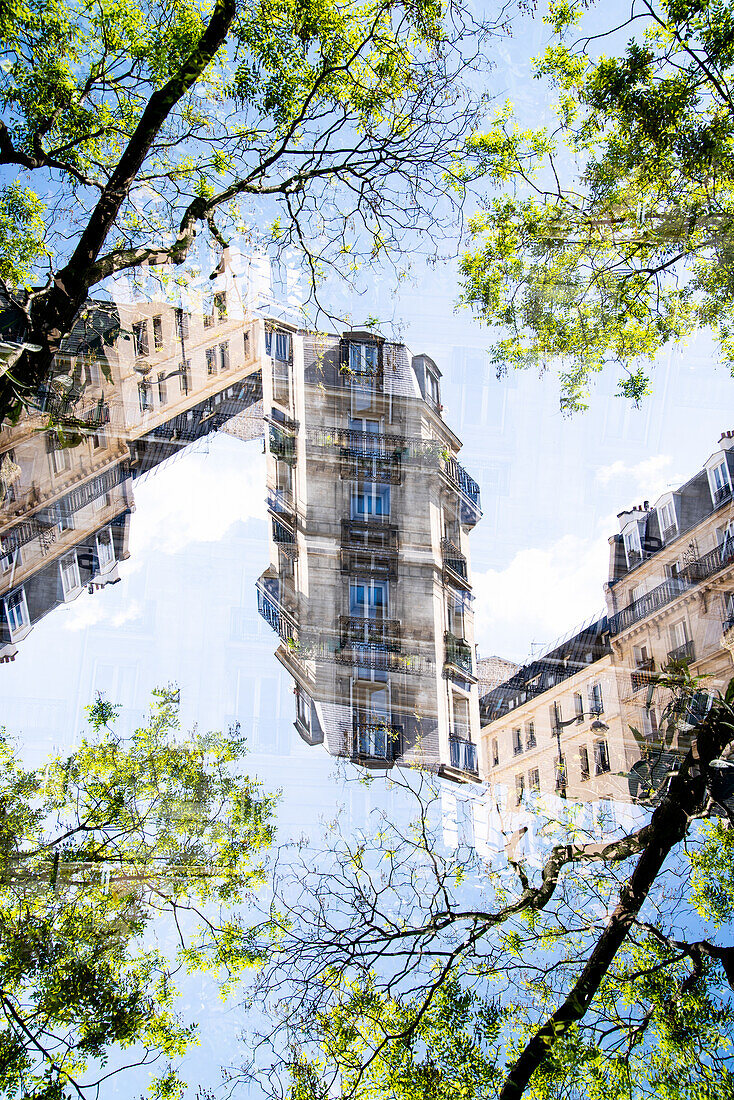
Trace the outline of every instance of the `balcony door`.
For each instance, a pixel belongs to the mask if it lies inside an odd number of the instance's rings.
[[[374,519],[380,520],[390,515],[390,486],[373,482],[359,482],[352,488],[351,499],[351,519],[367,520]]]
[[[358,754],[387,759],[391,750],[391,708],[389,684],[355,682],[352,687],[355,741],[355,747]]]

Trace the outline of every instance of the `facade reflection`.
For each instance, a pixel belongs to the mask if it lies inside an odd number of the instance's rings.
[[[724,432],[714,453],[687,483],[662,495],[652,506],[649,501],[619,514],[619,531],[610,538],[610,569],[605,591],[608,612],[518,670],[482,697],[482,772],[509,808],[520,805],[526,792],[550,793],[574,799],[655,800],[690,742],[690,732],[710,707],[712,692],[724,690],[733,673],[734,629],[734,432]],[[677,734],[671,736],[663,717],[673,695],[665,677],[686,669],[696,682],[692,700],[676,717]]]
[[[0,431],[0,662],[14,659],[19,644],[45,613],[76,598],[86,588],[90,593],[119,580],[117,565],[127,557],[134,481],[193,442],[228,424],[234,424],[261,399],[257,324],[250,319],[232,281],[219,280],[219,287],[198,313],[162,302],[90,302],[64,342],[49,383],[40,389],[28,413],[16,425],[5,421]],[[249,419],[251,435],[261,434],[261,421]],[[12,360],[13,344],[10,340],[3,347],[6,361]],[[242,426],[235,434],[248,434]]]
[[[457,779],[477,779],[479,717],[468,537],[481,515],[478,485],[456,460],[461,443],[442,418],[440,370],[427,355],[410,356],[406,348],[366,331],[348,331],[339,339],[271,324],[266,330],[263,396],[268,428],[267,492],[271,520],[270,565],[258,581],[258,610],[281,638],[276,654],[295,682],[296,729],[304,740],[372,768],[413,763]]]

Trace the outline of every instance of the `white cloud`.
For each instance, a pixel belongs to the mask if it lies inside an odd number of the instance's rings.
[[[634,491],[644,494],[645,499],[655,500],[670,484],[670,466],[673,460],[671,455],[660,454],[643,460],[635,464],[628,464],[621,460],[596,468],[596,479],[600,484],[605,486],[616,480],[625,480],[631,483]]]
[[[69,614],[64,624],[66,629],[75,631],[98,625],[105,622],[114,628],[118,628],[127,623],[138,619],[142,613],[142,608],[139,602],[134,600],[117,610],[108,597],[112,594],[112,589],[105,589],[100,593],[96,593],[92,596],[81,595],[69,608]]]
[[[519,551],[505,569],[474,573],[475,629],[481,655],[497,654],[511,659],[523,660],[529,655],[532,642],[548,644],[602,610],[604,606],[603,584],[607,577],[609,547],[606,534],[585,538],[570,534],[544,548],[529,548]]]
[[[195,451],[173,460],[133,485],[137,509],[132,518],[129,552],[133,561],[150,549],[170,554],[179,552],[193,542],[218,542],[236,521],[266,518],[265,462],[260,440],[245,442],[219,433],[209,441],[209,453]]]

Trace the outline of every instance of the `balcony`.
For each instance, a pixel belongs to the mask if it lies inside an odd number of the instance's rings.
[[[294,526],[294,509],[292,496],[289,492],[282,490],[268,490],[267,499],[267,506],[272,515],[277,518],[281,518],[292,527]]]
[[[472,677],[472,648],[463,639],[459,638],[449,631],[445,631],[445,666],[450,669],[455,669]]]
[[[450,485],[459,492],[460,499],[462,524],[469,527],[473,527],[481,517],[480,496],[480,489],[478,484],[454,458],[442,455],[441,462],[442,470]]]
[[[728,540],[698,560],[688,564],[679,576],[669,578],[660,585],[612,616],[609,622],[610,635],[617,635],[676,599],[680,594],[730,565],[734,564],[734,540]]]
[[[277,592],[277,581],[273,578],[261,578],[256,584],[258,603],[258,612],[278,635],[284,641],[292,648],[298,647],[298,628],[294,618],[287,611],[282,604]]]
[[[674,524],[664,529],[662,536],[663,543],[667,545],[667,544],[675,539],[678,535],[678,529],[676,524]]]
[[[641,551],[628,549],[626,552],[628,571],[634,568],[642,562],[643,558]]]
[[[341,448],[340,472],[342,479],[351,480],[363,480],[385,484],[400,484],[402,477],[402,466],[401,455],[399,451],[392,454],[387,454],[377,451],[354,450],[350,448]]]
[[[458,547],[450,538],[444,538],[441,543],[443,567],[446,579],[465,589],[470,589],[468,578],[467,560]]]
[[[633,694],[655,682],[655,676],[653,674],[655,670],[655,662],[653,657],[638,663],[635,670],[630,674],[631,686],[631,690]]]
[[[377,646],[384,647],[385,651],[399,652],[401,647],[400,634],[400,621],[395,619],[373,619],[357,616],[341,616],[340,621],[340,637],[342,646],[355,644]]]
[[[341,569],[343,573],[360,573],[396,579],[398,572],[398,529],[396,525],[384,523],[378,520],[342,520],[341,543]]]
[[[286,431],[281,425],[271,422],[269,429],[269,447],[270,451],[277,459],[286,463],[292,466],[296,464],[296,450],[295,446],[296,442],[295,436]]]
[[[692,662],[695,658],[694,645],[692,639],[687,641],[667,653],[668,662]]]
[[[722,503],[731,498],[732,494],[732,489],[731,485],[726,485],[714,491],[714,508],[718,507]]]
[[[450,738],[449,744],[450,754],[450,766],[457,770],[477,775],[478,771],[477,746],[470,741],[457,738]]]
[[[353,729],[353,753],[356,757],[382,761],[391,762],[399,756],[401,751],[402,727],[383,721],[370,720],[360,716],[355,718]]]
[[[298,556],[297,544],[296,537],[293,530],[284,523],[272,516],[272,530],[273,540],[287,557],[293,560]]]

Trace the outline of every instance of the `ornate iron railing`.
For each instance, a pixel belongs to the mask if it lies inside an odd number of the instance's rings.
[[[353,729],[353,754],[357,756],[389,761],[397,758],[400,754],[403,728],[399,726],[378,721],[356,718]]]
[[[471,648],[463,639],[459,638],[449,631],[445,631],[445,664],[472,675],[472,655]]]
[[[294,436],[288,433],[279,425],[271,423],[269,429],[269,448],[271,452],[276,458],[285,462],[290,465],[294,465],[296,461],[296,441]]]
[[[692,640],[688,641],[668,652],[668,661],[690,661],[694,660],[695,656],[694,644]]]
[[[478,769],[477,746],[472,742],[460,739],[451,738],[449,742],[451,767],[459,770],[476,774],[478,773]]]
[[[458,462],[454,457],[443,455],[442,456],[442,469],[449,482],[459,491],[461,503],[461,519],[464,524],[473,526],[481,517],[480,494],[480,488],[478,484]]]
[[[381,646],[392,652],[399,652],[401,644],[400,637],[400,621],[396,619],[375,619],[357,616],[341,616],[340,621],[340,637],[342,646],[361,644]]]
[[[449,570],[458,578],[466,584],[468,580],[467,560],[458,547],[448,538],[444,538],[441,543],[443,563],[445,569]]]
[[[356,480],[363,480],[372,482],[392,484],[400,484],[402,477],[402,469],[401,454],[397,452],[391,455],[376,452],[372,453],[341,448],[340,472],[343,479]]]
[[[714,507],[717,507],[726,500],[730,498],[732,494],[732,489],[731,485],[726,485],[716,490],[714,494]]]
[[[609,620],[610,634],[617,635],[635,623],[647,617],[674,600],[685,591],[730,565],[734,563],[734,540],[727,541],[702,557],[686,565],[679,576],[670,578],[620,611]]]
[[[278,635],[284,641],[295,648],[298,644],[298,627],[295,621],[272,592],[269,592],[264,583],[258,581],[256,585],[258,604],[258,612]]]

